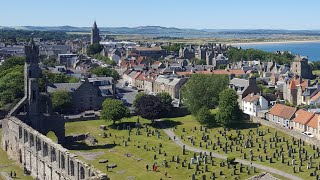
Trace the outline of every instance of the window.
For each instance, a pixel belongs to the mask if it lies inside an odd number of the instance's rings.
[[[70,172],[71,176],[74,176],[74,162],[72,161],[70,161]]]
[[[19,127],[19,139],[22,139],[22,127]]]
[[[24,130],[24,143],[28,142],[28,134],[27,130]]]
[[[61,155],[61,168],[64,169],[65,169],[65,159],[64,155]]]
[[[47,143],[44,142],[43,145],[43,156],[48,156],[48,147]]]
[[[51,148],[51,162],[57,161],[56,160],[56,153],[54,148]]]
[[[30,134],[30,147],[33,147],[34,145],[34,138],[33,134]]]

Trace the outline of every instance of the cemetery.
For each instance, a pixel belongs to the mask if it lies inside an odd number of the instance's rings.
[[[157,122],[153,126],[150,121],[142,118],[134,117],[124,119],[114,125],[108,121],[98,120],[66,123],[66,135],[78,136],[84,133],[92,137],[85,140],[75,142],[67,148],[79,156],[79,158],[96,167],[109,175],[111,179],[165,179],[166,175],[172,179],[247,179],[257,175],[262,175],[264,171],[249,165],[233,162],[234,159],[244,159],[255,163],[259,163],[269,166],[278,168],[285,172],[292,173],[295,171],[295,176],[306,177],[310,177],[310,173],[315,173],[318,165],[317,156],[312,154],[317,151],[302,142],[295,140],[295,146],[290,138],[281,133],[277,133],[278,140],[272,138],[275,132],[267,127],[259,127],[258,129],[252,125],[246,129],[225,131],[221,128],[209,129],[201,126],[194,120],[192,116],[184,116],[186,117],[174,118]],[[195,153],[188,150],[175,144],[174,139],[170,139],[164,131],[165,126],[170,129],[188,145],[204,149],[209,153]],[[211,157],[211,152],[227,155],[228,159],[223,159]],[[300,164],[298,150],[299,145],[301,148],[301,153],[302,165]],[[291,149],[290,158],[286,145],[287,140]],[[227,138],[231,135],[234,140],[224,139],[224,132]],[[272,174],[272,176],[282,179],[286,178]],[[306,161],[304,152],[308,151],[308,156]],[[157,171],[153,171],[154,165],[157,165]],[[259,132],[265,134],[258,137]],[[237,134],[240,130],[240,135],[237,139]],[[267,142],[264,149],[264,141]],[[271,138],[272,143],[268,142]],[[278,153],[274,155],[273,151]],[[249,134],[251,139],[248,140]],[[255,141],[257,136],[258,142]],[[284,163],[281,162],[283,158]]]

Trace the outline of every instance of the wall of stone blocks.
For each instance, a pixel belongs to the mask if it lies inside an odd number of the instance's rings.
[[[2,146],[10,158],[15,160],[34,177],[43,180],[69,180],[92,179],[97,179],[104,180],[108,179],[107,175],[81,161],[74,155],[60,145],[38,132],[14,117],[10,117],[3,120]]]

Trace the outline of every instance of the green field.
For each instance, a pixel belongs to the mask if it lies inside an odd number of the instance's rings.
[[[264,126],[259,126],[259,128],[256,124],[249,122],[237,125],[234,129],[227,131],[226,137],[231,136],[237,136],[236,129],[239,129],[242,135],[244,135],[244,139],[248,139],[250,130],[252,138],[255,142],[252,148],[245,148],[238,145],[238,149],[242,148],[243,152],[237,151],[236,152],[235,147],[232,152],[228,151],[226,154],[222,149],[227,140],[218,132],[225,130],[222,128],[217,128],[209,129],[205,135],[209,135],[210,141],[217,142],[218,137],[223,145],[221,149],[218,145],[214,151],[211,146],[208,147],[211,151],[222,154],[234,156],[241,159],[244,159],[244,153],[246,153],[246,160],[250,161],[249,151],[252,150],[253,154],[253,162],[267,166],[301,177],[305,179],[310,178],[310,174],[314,171],[316,166],[320,163],[320,158],[317,157],[312,159],[313,164],[313,168],[307,169],[307,161],[303,161],[302,166],[302,172],[293,173],[293,166],[290,164],[288,167],[287,162],[292,163],[292,158],[289,158],[287,153],[286,142],[281,141],[277,143],[277,147],[276,149],[274,142],[270,143],[269,140],[274,137],[275,133],[275,129]],[[192,146],[192,143],[185,136],[193,136],[196,140],[195,146],[201,149],[205,149],[205,142],[201,140],[204,131],[200,131],[200,125],[196,122],[192,116],[187,116],[182,118],[171,118],[172,121],[181,122],[182,125],[178,125],[174,133],[179,136],[183,135],[184,137],[182,140],[188,145]],[[266,155],[269,157],[272,157],[274,152],[278,149],[277,151],[280,152],[281,146],[283,146],[284,152],[284,163],[281,162],[281,158],[273,158],[272,163],[265,159]],[[277,132],[278,138],[283,140],[283,136],[288,142],[290,147],[292,144],[292,148],[298,149],[298,144],[293,145],[292,141],[292,137],[285,134],[281,132]],[[300,147],[303,149],[304,148],[308,153],[307,159],[315,153],[316,153],[312,146],[305,143],[305,145]],[[262,138],[267,141],[267,151],[268,152],[264,153],[262,144]],[[298,169],[298,152],[291,154],[295,156],[295,168]],[[264,131],[267,133],[261,137],[257,133],[257,127],[259,131]],[[258,158],[259,154],[263,157],[262,163]],[[181,132],[183,128],[185,128],[185,132]],[[200,147],[200,140],[202,143],[202,147]],[[261,144],[261,148],[258,147],[258,144]],[[195,126],[198,130],[193,130]],[[229,145],[232,140],[228,140]],[[272,148],[270,148],[270,144],[272,144]],[[304,153],[302,153],[302,157],[304,157]],[[270,132],[268,134],[268,128]]]
[[[156,134],[147,136],[146,128],[143,126],[151,122],[141,118],[140,121],[144,128],[141,129],[141,135],[136,135],[136,129],[132,130],[128,144],[128,146],[124,146],[124,141],[128,140],[128,130],[117,130],[116,126],[122,129],[124,123],[126,128],[129,124],[133,127],[137,118],[135,117],[129,119],[125,119],[118,125],[111,128],[111,123],[100,120],[66,123],[66,134],[73,134],[86,133],[88,132],[95,137],[96,137],[99,143],[94,146],[88,146],[79,142],[79,144],[75,144],[74,150],[72,152],[79,155],[80,158],[106,173],[113,179],[126,179],[132,176],[136,177],[138,179],[156,179],[165,178],[165,171],[171,179],[191,179],[191,175],[195,172],[195,165],[191,165],[191,169],[182,166],[182,162],[184,159],[188,163],[193,156],[193,152],[188,152],[188,150],[184,156],[182,153],[182,149],[172,141],[168,139],[168,136],[160,129],[159,131],[161,135],[159,140]],[[249,176],[243,168],[244,173],[240,173],[238,168],[236,171],[236,175],[232,176],[232,168],[228,169],[227,166],[221,167],[218,164],[223,160],[214,158],[215,166],[211,167],[211,162],[208,168],[209,172],[204,172],[197,175],[197,179],[200,179],[203,174],[206,174],[208,180],[212,172],[215,172],[217,179],[235,179],[236,177],[239,179],[245,179],[254,175],[253,170],[249,168],[251,171]],[[102,159],[110,160],[108,164],[117,164],[118,167],[112,170],[106,171],[106,165],[98,162]],[[108,129],[105,131],[108,135],[107,139],[102,137],[103,131],[99,130],[99,125],[107,125]],[[157,163],[159,167],[157,173],[150,170],[153,163]],[[175,162],[169,162],[172,160],[172,156],[178,156],[181,160],[179,163]],[[165,168],[163,164],[164,158],[168,163],[169,167]],[[151,131],[157,130],[151,126],[147,128]],[[150,167],[148,173],[146,170],[146,163]],[[200,171],[204,170],[203,162],[200,167]],[[257,169],[256,175],[262,171]],[[223,171],[223,175],[219,175],[220,171]],[[133,155],[127,158],[126,154]],[[155,161],[153,155],[157,156]],[[159,149],[161,149],[161,154],[159,154]],[[160,143],[162,144],[162,148],[160,148]],[[175,122],[171,122],[171,124],[175,124]],[[144,145],[146,145],[146,149],[144,149]]]

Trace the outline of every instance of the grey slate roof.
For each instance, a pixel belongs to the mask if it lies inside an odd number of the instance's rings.
[[[58,90],[64,90],[68,92],[73,92],[79,88],[82,84],[83,83],[58,83],[54,84],[50,86],[49,85],[47,89],[49,93],[52,93]]]

